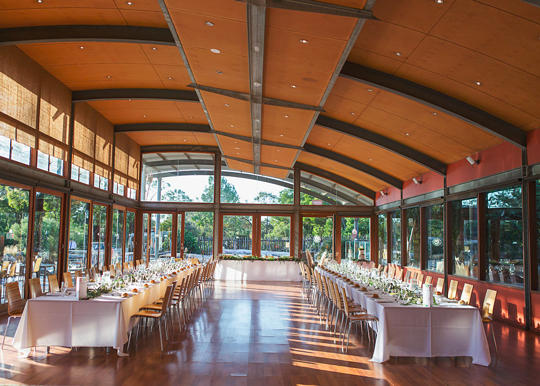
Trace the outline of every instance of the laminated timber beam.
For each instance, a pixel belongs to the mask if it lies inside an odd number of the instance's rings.
[[[523,149],[527,146],[526,134],[523,130],[489,113],[467,103],[435,90],[396,76],[350,62],[346,62],[341,71],[340,76],[355,81],[396,94],[457,118],[475,126],[488,133],[498,137]]]
[[[263,3],[266,7],[306,12],[332,15],[365,19],[375,19],[371,11],[367,9],[361,9],[311,0],[236,0],[239,1],[248,3]]]
[[[99,100],[129,100],[133,99],[148,100],[164,100],[182,102],[199,102],[196,92],[189,90],[159,89],[133,88],[128,88],[124,89],[103,89],[81,90],[72,92],[72,102],[85,102]]]

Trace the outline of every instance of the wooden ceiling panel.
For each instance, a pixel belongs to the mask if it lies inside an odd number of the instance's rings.
[[[299,146],[305,134],[307,128],[314,115],[314,111],[301,110],[268,105],[263,105],[263,118],[262,133],[263,139]]]
[[[209,112],[210,118],[216,130],[247,136],[251,136],[251,131],[250,108],[249,102],[220,95],[206,92],[201,92],[202,96]]]
[[[128,25],[143,26],[165,28],[169,28],[165,20],[161,11],[157,12],[136,11],[132,10],[122,9],[120,12]]]
[[[392,139],[431,156],[446,163],[451,163],[472,153],[470,147],[457,142],[450,138],[444,137],[428,128],[423,127],[414,122],[380,109],[368,107],[358,119],[354,123],[354,124]]]
[[[363,9],[365,5],[366,1],[367,0],[323,0],[320,2],[338,5],[346,7],[354,8],[359,9]]]
[[[387,58],[391,58],[395,61],[404,62],[412,53],[425,36],[424,34],[413,30],[376,20],[367,20],[352,50],[351,55],[355,55],[358,51],[363,52],[365,51],[381,55]]]
[[[297,150],[279,147],[262,145],[261,150],[261,162],[273,165],[281,166],[286,167],[291,167],[297,154]]]
[[[186,86],[191,83],[187,69],[181,64],[179,65],[153,65],[154,70],[157,74],[161,82],[162,86],[155,86],[159,88],[162,87],[169,89],[176,89],[193,90]]]
[[[290,171],[282,169],[268,167],[260,166],[260,171],[262,175],[268,176],[276,178],[285,179],[287,178],[290,172]]]
[[[343,23],[344,18],[340,16],[310,13],[309,15],[304,12],[287,10],[272,8],[267,8],[267,18],[270,20],[272,27],[284,30],[293,31],[311,36],[343,40],[343,37],[351,34],[354,27],[354,23]]]
[[[230,169],[235,170],[241,171],[249,173],[254,173],[253,165],[243,162],[233,160],[229,159],[226,159],[227,164]]]
[[[2,9],[2,18],[0,18],[0,28],[10,28],[24,26],[57,25],[125,25],[126,23],[118,9],[93,9],[91,10],[83,8],[60,8],[38,9],[25,9],[19,8],[17,9],[10,9],[6,10]]]
[[[430,71],[434,71],[441,75],[460,83],[462,97],[454,95],[453,90],[442,89],[441,85],[436,85],[434,88],[468,102],[493,114],[500,116],[499,111],[491,111],[483,107],[483,99],[487,96],[492,96],[504,101],[509,105],[513,106],[536,117],[540,116],[538,105],[540,98],[540,78],[500,62],[481,54],[434,37],[426,37],[408,60],[408,64]],[[481,86],[475,85],[477,81],[481,82]],[[480,90],[480,96],[474,91]]]
[[[376,191],[386,188],[388,184],[362,172],[332,160],[305,152],[302,152],[297,161],[318,167],[332,173],[343,177],[357,183],[370,189]]]
[[[135,132],[125,133],[140,146],[163,145],[179,144],[182,145],[201,145],[216,146],[216,143],[212,134],[201,133],[177,132],[163,131],[164,132],[155,131],[151,132]]]
[[[225,155],[244,159],[253,160],[252,143],[247,141],[242,141],[232,138],[220,135],[218,135],[218,139]]]
[[[113,124],[139,123],[150,122],[185,122],[185,119],[181,112],[175,107],[176,102],[172,101],[140,100],[109,100],[105,101],[93,101],[88,103],[98,111]]]
[[[137,46],[139,46],[147,57],[148,62],[154,65],[181,66],[185,68],[183,61],[178,48],[174,46],[156,45],[145,44],[141,44]]]
[[[225,2],[222,0],[184,0],[180,1],[172,0],[164,0],[170,12],[180,11],[195,14],[206,15],[210,17],[208,21],[215,21],[211,18],[215,17],[237,20],[246,20],[246,4],[239,1],[229,2]]]
[[[324,107],[325,110],[324,115],[349,123],[353,123],[356,118],[364,111],[367,105],[358,103],[349,99],[337,96],[332,93],[326,103]]]
[[[482,3],[473,1],[457,1],[444,15],[430,33],[443,39],[451,41],[461,46],[468,48],[540,77],[540,52],[538,39],[540,16],[535,22],[529,21],[517,16]]]
[[[450,95],[467,103],[472,104],[476,103],[477,106],[495,115],[500,118],[526,130],[531,130],[540,127],[540,120],[534,116],[507,104],[505,101],[499,99],[485,94],[480,89],[468,88],[464,88],[462,84],[439,74],[417,67],[405,64],[400,69],[397,75],[408,79],[431,88],[437,87],[444,90]]]
[[[354,49],[349,53],[348,61],[364,65],[364,66],[374,68],[384,72],[393,74],[401,65],[403,63],[395,57],[389,57],[376,53],[365,50]]]
[[[208,121],[200,103],[198,102],[175,102],[176,107],[182,114],[185,120],[185,122],[201,124],[207,124]]]
[[[399,116],[403,118],[414,122],[425,127],[428,132],[432,132],[441,137],[440,140],[448,139],[471,149],[471,151],[476,151],[499,144],[503,141],[495,136],[487,133],[481,129],[471,124],[451,115],[440,112],[423,104],[418,103],[390,92],[380,91],[370,106]]]
[[[536,7],[524,1],[493,0],[482,0],[482,3],[497,8],[501,10],[517,16],[521,18],[529,20],[537,23],[540,19],[540,7]]]
[[[126,10],[147,11],[161,12],[161,9],[159,5],[158,1],[152,0],[135,0],[137,1],[113,0],[117,8]]]
[[[417,0],[376,0],[373,10],[373,15],[382,21],[392,24],[427,33],[448,10],[452,8],[454,0],[445,0],[441,5],[435,1]]]
[[[68,42],[64,43],[51,43],[29,44],[19,45],[18,47],[43,66],[58,65],[62,66],[88,64],[148,64],[149,61],[140,44],[124,43],[78,42]]]
[[[360,161],[403,180],[407,180],[413,177],[427,172],[427,169],[416,163],[377,146],[345,134],[341,134],[325,128],[316,125],[313,129],[308,139],[308,143],[324,148],[326,148]]]
[[[363,105],[368,105],[373,99],[377,95],[378,89],[343,77],[339,77],[333,89],[330,97],[334,96],[339,96],[356,102]]]

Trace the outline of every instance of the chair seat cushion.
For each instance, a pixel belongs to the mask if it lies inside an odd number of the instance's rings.
[[[162,316],[161,312],[159,312],[148,310],[140,310],[140,311],[133,315],[134,316],[139,317],[143,317],[158,318]]]

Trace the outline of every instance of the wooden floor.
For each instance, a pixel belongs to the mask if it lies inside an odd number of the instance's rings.
[[[10,344],[12,339],[7,337],[5,349],[1,355],[0,383],[52,384],[201,385],[356,385],[370,384],[393,385],[488,385],[492,384],[532,385],[540,383],[540,336],[503,325],[496,325],[499,354],[497,365],[489,368],[473,365],[465,358],[444,358],[429,360],[394,358],[382,365],[369,362],[369,352],[362,341],[355,341],[347,354],[342,353],[334,343],[331,333],[325,330],[311,307],[303,299],[298,285],[287,283],[216,284],[213,294],[194,315],[186,332],[179,332],[169,341],[165,352],[160,351],[158,338],[152,335],[141,341],[129,358],[119,358],[114,352],[108,353],[103,349],[80,349],[76,351],[60,347],[53,347],[49,355],[41,348],[27,359],[19,359]],[[9,336],[13,336],[15,329],[10,327]],[[6,320],[2,319],[2,332]]]

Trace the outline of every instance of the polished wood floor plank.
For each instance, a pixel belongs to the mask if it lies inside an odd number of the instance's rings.
[[[0,355],[0,383],[103,385],[234,385],[277,386],[300,385],[497,385],[537,385],[540,365],[540,335],[496,323],[496,335],[499,351],[497,365],[488,368],[472,365],[470,358],[441,358],[431,359],[393,358],[385,364],[376,364],[369,361],[370,352],[361,336],[353,340],[348,353],[342,353],[331,332],[325,329],[314,309],[303,298],[299,285],[294,283],[230,283],[217,283],[210,296],[194,314],[186,331],[176,330],[167,343],[166,351],[161,353],[157,334],[150,334],[140,340],[129,358],[119,358],[113,351],[109,353],[104,349],[83,348],[76,350],[54,346],[48,355],[44,348],[39,348],[26,359],[19,358],[7,338],[5,349]],[[9,329],[8,336],[14,336],[16,325]],[[7,320],[2,319],[2,332]]]

